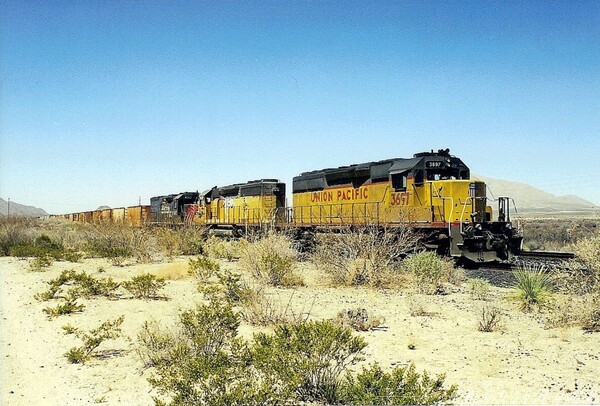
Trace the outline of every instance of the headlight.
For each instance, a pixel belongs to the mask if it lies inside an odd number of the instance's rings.
[[[511,223],[507,223],[505,227],[509,230],[513,229],[512,228],[512,224]]]

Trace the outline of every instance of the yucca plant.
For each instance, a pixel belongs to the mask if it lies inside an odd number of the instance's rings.
[[[527,311],[531,310],[533,306],[541,306],[548,299],[551,294],[552,286],[550,274],[546,272],[544,265],[526,265],[520,267],[512,273],[516,280],[514,287],[517,290],[515,298],[521,302],[521,310]]]

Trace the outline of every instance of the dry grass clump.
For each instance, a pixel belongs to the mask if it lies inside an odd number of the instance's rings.
[[[178,228],[160,227],[150,228],[151,232],[157,239],[158,246],[163,253],[169,258],[179,255],[196,255],[204,253],[204,245],[206,238],[206,230],[202,227],[192,225]]]
[[[230,262],[234,260],[240,259],[248,245],[249,244],[247,240],[243,238],[237,239],[227,239],[215,236],[211,236],[205,241],[204,252],[210,257],[216,259],[224,259]]]
[[[318,267],[331,275],[335,284],[350,286],[362,285],[374,287],[391,287],[400,285],[402,276],[400,272],[399,262],[406,254],[414,249],[419,237],[408,227],[393,229],[384,229],[374,226],[365,226],[356,228],[343,228],[335,232],[319,235],[317,239],[317,244],[312,259]]]
[[[443,292],[443,288],[442,284],[451,280],[455,272],[454,266],[449,260],[441,258],[434,252],[422,252],[411,255],[403,261],[404,268],[411,277],[415,287],[420,293],[433,294]]]
[[[369,316],[368,311],[363,308],[356,308],[352,309],[346,309],[339,312],[335,320],[343,326],[351,328],[356,331],[367,331],[382,326],[385,322],[385,318],[381,317],[375,317]]]
[[[584,310],[582,320],[582,328],[587,332],[600,332],[600,294],[594,294],[596,295],[589,296],[586,304],[588,304]]]
[[[0,254],[4,256],[13,255],[10,250],[14,247],[25,244],[32,244],[36,236],[35,228],[39,226],[40,220],[22,217],[12,217],[0,217]]]
[[[408,292],[406,296],[406,301],[409,311],[409,312],[412,317],[427,316],[432,316],[436,314],[428,310],[428,305],[427,301],[425,297],[414,292]]]
[[[492,332],[502,328],[503,326],[503,319],[501,311],[498,307],[491,305],[487,305],[482,306],[480,313],[479,311],[478,326],[478,330],[482,332]]]
[[[262,238],[248,244],[244,250],[240,259],[240,266],[251,273],[258,280],[273,286],[296,286],[303,285],[303,280],[295,274],[295,270],[297,263],[298,252],[295,248],[291,239],[283,234],[270,233]]]
[[[577,259],[583,266],[582,268],[573,270],[570,274],[569,283],[570,290],[580,293],[585,293],[600,292],[600,234],[596,236],[585,238],[575,244],[574,249]]]
[[[482,279],[475,278],[467,280],[467,289],[471,296],[472,297],[477,300],[488,300],[490,295],[491,285],[488,281]]]
[[[310,315],[314,301],[311,303],[305,303],[297,309],[296,299],[293,294],[286,300],[275,294],[267,294],[262,287],[254,287],[247,290],[242,302],[242,309],[240,315],[242,319],[252,325],[261,326],[266,326],[277,325],[287,323],[298,323],[307,320]]]
[[[546,304],[544,309],[545,313],[545,325],[549,328],[556,328],[579,327],[588,332],[600,332],[600,294],[589,294],[580,296],[566,295],[559,295],[551,301]]]

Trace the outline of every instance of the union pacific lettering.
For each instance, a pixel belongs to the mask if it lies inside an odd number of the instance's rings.
[[[355,200],[364,200],[368,199],[369,192],[367,188],[360,188],[356,189],[348,188],[349,189],[325,190],[326,191],[313,192],[310,199],[312,203],[329,202],[335,202]]]

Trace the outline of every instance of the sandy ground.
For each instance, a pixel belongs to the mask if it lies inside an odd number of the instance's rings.
[[[134,405],[151,405],[153,392],[135,350],[136,337],[141,325],[147,320],[155,320],[164,326],[172,324],[181,310],[191,308],[202,300],[194,279],[187,275],[187,258],[177,258],[172,263],[115,267],[102,260],[86,260],[81,263],[57,262],[44,273],[31,272],[27,261],[14,258],[0,258],[0,302],[1,332],[0,338],[1,374],[0,404],[5,405],[78,405],[92,403]],[[473,299],[462,287],[452,287],[446,296],[416,296],[410,300],[408,293],[354,288],[332,288],[311,266],[304,266],[302,270],[308,286],[294,289],[273,289],[269,292],[285,304],[292,294],[292,307],[297,311],[307,311],[314,319],[333,318],[340,310],[358,307],[365,308],[371,314],[385,318],[384,327],[361,334],[369,344],[365,350],[366,364],[376,360],[385,368],[414,362],[419,370],[434,374],[446,372],[446,384],[458,384],[460,404],[600,404],[600,334],[586,334],[577,328],[547,329],[531,315],[519,312],[514,303],[506,299],[509,289],[494,288],[492,294],[495,303],[502,308],[505,327],[500,331],[485,333],[477,331],[478,314],[484,302]],[[113,277],[117,282],[148,271],[169,279],[164,291],[169,300],[148,301],[133,299],[110,300],[106,299],[81,300],[86,306],[83,312],[49,320],[41,310],[56,302],[39,302],[32,297],[47,288],[46,282],[67,269],[84,270],[98,277]],[[122,338],[106,342],[99,348],[101,356],[83,365],[69,364],[63,354],[81,342],[75,337],[63,334],[61,326],[68,324],[87,330],[125,314]],[[422,316],[410,316],[410,301],[420,301],[428,314]],[[250,337],[257,328],[241,325],[240,334]],[[236,263],[221,262],[223,267],[238,271]]]

